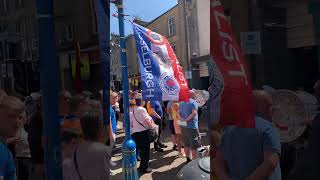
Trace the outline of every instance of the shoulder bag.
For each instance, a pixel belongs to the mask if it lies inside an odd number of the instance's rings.
[[[77,172],[78,176],[80,180],[83,180],[82,175],[81,177],[80,173],[77,161],[77,154],[76,156],[78,146],[76,146],[74,153],[74,162],[75,168]]]

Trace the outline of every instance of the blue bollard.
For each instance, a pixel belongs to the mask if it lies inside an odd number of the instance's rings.
[[[135,142],[131,139],[127,140],[125,140],[122,145],[122,165],[124,176],[123,176],[125,180],[137,180],[138,178],[136,164],[136,146]]]

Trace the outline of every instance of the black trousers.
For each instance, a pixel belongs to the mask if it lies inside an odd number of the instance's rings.
[[[18,164],[16,164],[17,170],[17,179],[22,180],[22,179],[27,180],[30,178],[31,168],[32,167],[31,158],[23,158],[17,157],[16,163]]]
[[[147,138],[145,137],[149,136],[147,134],[147,130],[145,130],[145,131],[133,133],[132,135],[132,139],[135,141],[136,145],[139,150],[139,152],[141,159],[139,170],[142,171],[148,168],[149,167],[149,163],[150,155],[149,156],[150,150],[150,143],[149,143]]]
[[[155,141],[155,146],[159,146],[158,145],[161,141],[160,142],[162,129],[163,123],[162,125],[162,120],[156,120],[154,121],[156,125],[157,124],[159,127],[158,138],[156,142]]]

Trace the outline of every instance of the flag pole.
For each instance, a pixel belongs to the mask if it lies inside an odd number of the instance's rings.
[[[125,41],[124,24],[124,16],[123,0],[115,0],[111,2],[113,3],[117,6],[118,12],[119,27],[120,41],[121,62],[122,64],[122,78],[123,100],[124,115],[125,135],[125,139],[122,145],[122,166],[124,177],[125,180],[138,180],[138,178],[136,166],[136,146],[135,142],[131,139],[130,130],[129,107],[129,86],[127,70],[126,53]]]
[[[58,119],[58,90],[59,86],[58,77],[58,69],[56,57],[55,34],[53,10],[53,0],[37,0],[37,8],[39,35],[39,44],[40,66],[40,82],[41,86],[43,107],[42,106],[43,114],[43,130],[45,159],[46,177],[45,179],[50,180],[62,180],[62,168],[61,157],[60,134],[60,125]]]
[[[75,48],[76,52],[75,50],[76,65],[75,68],[76,66],[75,75],[75,83],[76,91],[77,93],[81,93],[82,91],[81,73],[81,61],[80,57],[81,59],[80,49],[80,45],[79,41],[75,41]]]

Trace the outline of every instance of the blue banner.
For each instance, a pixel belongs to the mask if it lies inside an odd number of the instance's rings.
[[[103,65],[103,108],[105,125],[109,125],[110,123],[110,119],[109,117],[110,115],[109,111],[110,97],[109,93],[110,89],[110,56],[110,45],[109,47],[110,39],[110,1],[108,0],[95,0],[95,7],[97,22],[98,35],[99,41],[100,57],[100,61]]]

